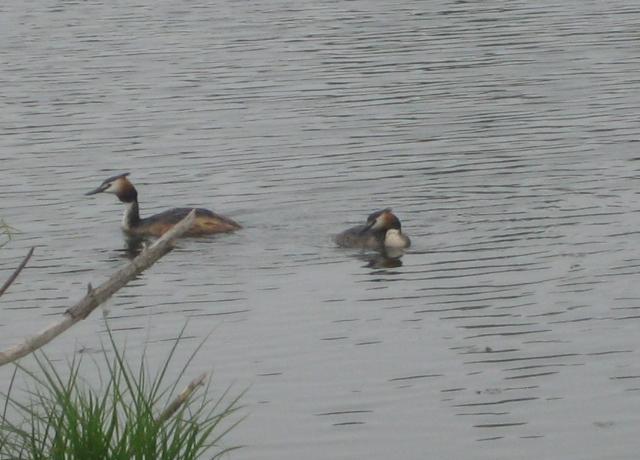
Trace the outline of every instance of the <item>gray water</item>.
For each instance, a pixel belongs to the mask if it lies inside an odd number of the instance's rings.
[[[210,2],[133,0],[128,2],[16,1],[0,4],[0,216],[22,232],[0,252],[0,279],[6,278],[30,246],[37,246],[32,263],[1,301],[0,344],[3,349],[59,317],[86,290],[86,283],[98,284],[127,260],[126,243],[119,229],[121,206],[112,196],[83,197],[109,175],[130,170],[145,215],[173,206],[204,206],[235,218],[246,227],[236,234],[181,241],[180,247],[120,292],[105,307],[45,348],[60,360],[78,350],[97,350],[105,337],[104,315],[127,348],[161,359],[187,320],[185,355],[213,330],[188,375],[214,369],[214,396],[230,384],[237,393],[246,387],[244,421],[226,441],[246,446],[228,457],[235,459],[497,459],[637,459],[640,412],[638,193],[638,152],[640,95],[639,8],[636,2],[414,1],[290,1]],[[373,254],[335,248],[330,235],[362,221],[371,211],[392,206],[415,244],[398,264],[386,264]],[[0,381],[5,388],[11,368],[0,369]]]

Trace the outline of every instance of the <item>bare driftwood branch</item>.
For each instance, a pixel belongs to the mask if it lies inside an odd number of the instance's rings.
[[[159,416],[157,419],[157,423],[162,423],[169,419],[172,415],[176,413],[179,409],[191,396],[196,389],[203,384],[207,376],[207,373],[203,373],[189,383],[181,393],[177,395],[175,399],[171,402]]]
[[[0,298],[4,293],[8,289],[18,276],[27,264],[33,253],[35,248],[33,246],[20,264],[14,271],[12,274],[0,288]]]
[[[137,275],[149,267],[172,249],[176,238],[181,236],[190,229],[195,218],[195,209],[181,221],[127,265],[116,272],[105,282],[96,288],[92,288],[89,283],[87,295],[67,310],[60,321],[50,325],[34,336],[26,338],[23,342],[0,352],[0,366],[4,365],[31,353],[46,344],[78,322],[86,317],[101,304],[108,299]]]

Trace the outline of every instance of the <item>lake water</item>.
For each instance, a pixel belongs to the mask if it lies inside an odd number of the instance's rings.
[[[97,350],[105,336],[104,315],[128,349],[161,359],[187,320],[185,355],[213,330],[188,375],[214,369],[215,391],[245,389],[245,420],[226,441],[246,446],[228,457],[234,459],[637,459],[640,424],[640,329],[639,167],[640,54],[638,44],[639,5],[630,0],[604,2],[448,1],[149,1],[110,2],[6,1],[0,7],[0,104],[0,216],[22,232],[0,251],[0,281],[7,277],[31,245],[37,248],[30,265],[0,303],[0,346],[6,347],[53,321],[84,293],[87,282],[97,285],[127,260],[126,243],[119,229],[122,207],[112,196],[82,196],[110,175],[128,170],[139,191],[143,215],[174,206],[206,206],[240,221],[245,228],[237,234],[187,240],[83,322],[45,348],[60,360],[78,350]],[[389,264],[368,253],[336,248],[330,236],[383,207],[392,207],[415,244],[398,264]],[[12,369],[8,365],[0,371],[4,389]]]

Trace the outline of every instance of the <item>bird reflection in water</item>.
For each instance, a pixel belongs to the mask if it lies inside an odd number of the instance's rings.
[[[387,249],[377,253],[364,253],[359,255],[359,257],[366,262],[366,267],[371,268],[394,268],[401,267],[403,264],[401,257],[405,254],[403,250],[393,249]]]
[[[121,256],[129,259],[133,259],[139,255],[142,251],[149,243],[148,239],[140,236],[126,235],[124,241],[124,247],[121,251],[123,255]]]

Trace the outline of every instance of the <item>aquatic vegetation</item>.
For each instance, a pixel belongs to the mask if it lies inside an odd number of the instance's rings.
[[[18,230],[12,227],[4,221],[5,220],[0,219],[0,234],[2,235],[2,239],[0,239],[0,247],[5,245],[12,239],[14,234],[19,232]]]
[[[201,344],[197,347],[174,377],[169,377],[182,332],[157,371],[152,375],[144,353],[135,369],[128,364],[126,349],[118,346],[109,330],[109,347],[104,346],[95,359],[90,360],[92,376],[100,375],[99,384],[90,385],[82,376],[88,366],[82,354],[77,354],[64,370],[41,351],[33,355],[35,370],[17,363],[8,390],[4,395],[4,406],[0,417],[0,458],[44,460],[90,459],[94,460],[177,459],[217,458],[233,449],[222,445],[222,439],[241,419],[236,415],[241,394],[231,398],[228,387],[217,400],[211,398],[211,382],[204,383],[205,375],[195,380],[181,392],[176,392]],[[105,379],[101,374],[106,369]]]

